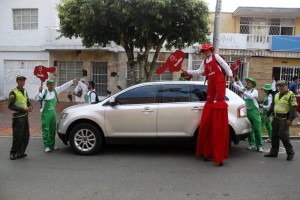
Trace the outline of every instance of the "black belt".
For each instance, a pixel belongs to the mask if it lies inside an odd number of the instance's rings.
[[[280,119],[287,118],[288,117],[288,113],[274,113],[274,117]]]

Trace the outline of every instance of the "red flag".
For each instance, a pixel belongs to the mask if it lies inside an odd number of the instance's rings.
[[[233,74],[235,74],[240,66],[241,66],[241,61],[240,60],[236,60],[235,62],[231,64],[230,69],[231,69]]]
[[[159,68],[156,71],[157,74],[162,74],[168,67],[169,69],[169,70],[172,74],[175,71],[179,71],[181,70],[181,66],[185,56],[185,53],[179,50],[176,50],[175,52],[170,55],[164,65],[163,65]]]
[[[48,79],[48,71],[49,73],[53,73],[57,70],[56,69],[55,67],[48,67],[50,68],[40,65],[38,66],[36,66],[34,70],[34,75],[36,76],[43,82]]]

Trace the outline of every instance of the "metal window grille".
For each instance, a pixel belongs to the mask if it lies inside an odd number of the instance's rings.
[[[240,20],[240,32],[241,34],[272,35],[294,35],[295,23],[295,19],[293,18],[261,18],[257,17],[255,18],[249,17],[241,17]]]
[[[289,82],[292,82],[292,78],[295,76],[296,76],[300,77],[300,68],[299,66],[297,67],[273,67],[273,73],[272,71],[273,77],[274,77],[278,80],[285,80]]]
[[[92,79],[95,83],[95,89],[98,95],[101,96],[107,96],[107,84],[108,80],[107,77],[108,72],[107,69],[107,62],[93,62],[92,65],[93,66],[92,73]]]
[[[155,70],[162,66],[165,63],[161,62],[157,62],[154,69],[154,74],[153,72],[152,79],[150,80],[155,81],[169,81],[173,80],[173,76],[171,72],[170,73],[169,69],[167,69],[164,71],[165,72],[159,75],[155,73]]]
[[[81,78],[83,75],[83,62],[78,61],[60,61],[59,63],[58,61],[59,81],[58,80],[59,85],[61,85],[67,82],[76,78]]]
[[[13,9],[13,26],[14,30],[29,30],[38,29],[38,9]]]

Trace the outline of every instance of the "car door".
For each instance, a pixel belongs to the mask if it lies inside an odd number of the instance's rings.
[[[145,85],[139,87],[128,90],[115,97],[117,104],[113,106],[107,104],[105,111],[105,122],[106,132],[109,137],[147,137],[151,136],[156,137],[156,126],[157,110],[158,106],[157,99],[158,88],[157,85]]]
[[[188,137],[193,136],[195,130],[199,125],[200,119],[202,112],[203,107],[206,100],[206,86],[187,84],[167,84],[169,85],[164,85],[160,92],[161,97],[159,103],[158,109],[157,124],[157,134],[159,137],[170,136]]]

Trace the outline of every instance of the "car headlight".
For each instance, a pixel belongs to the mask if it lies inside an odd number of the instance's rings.
[[[65,119],[68,115],[68,113],[62,113],[61,115],[61,119]]]
[[[240,106],[239,106],[237,110],[237,114],[238,118],[242,118],[247,116],[247,112],[246,105],[244,104]]]

